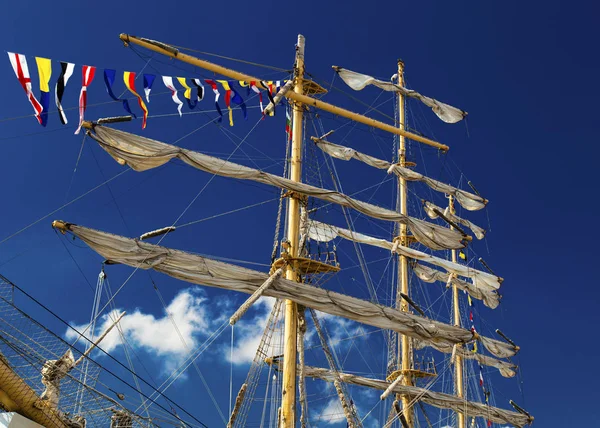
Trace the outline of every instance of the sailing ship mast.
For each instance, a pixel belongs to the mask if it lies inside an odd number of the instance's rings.
[[[402,384],[412,387],[412,377],[411,373],[412,365],[412,360],[411,341],[409,336],[402,335],[400,340],[397,359],[400,371],[398,376],[403,376]],[[401,253],[399,257],[398,271],[399,285],[396,300],[396,305],[402,312],[409,312],[408,301],[401,295],[409,296],[408,263],[408,258]],[[398,179],[398,185],[400,208],[400,214],[408,215],[407,196],[408,198],[407,184],[405,179],[399,176]],[[403,418],[408,428],[412,428],[413,424],[413,413],[410,402],[410,398],[404,394],[400,396],[402,404],[402,413],[400,417]],[[405,131],[405,98],[402,93],[398,93],[399,128]],[[399,142],[398,157],[400,166],[404,168],[407,166],[406,159],[406,143],[404,135],[399,135]],[[407,226],[404,224],[400,224],[400,245],[404,246],[408,246]],[[404,62],[398,59],[398,85],[404,86]]]
[[[455,367],[455,389],[457,397],[464,398],[463,362],[461,352],[456,352],[454,363]],[[453,314],[455,326],[461,326],[461,319],[459,301],[459,290],[457,285],[453,283],[453,304],[454,312]],[[463,413],[457,412],[457,428],[466,428],[466,421]],[[455,215],[454,198],[451,194],[448,199],[450,214]],[[453,249],[451,252],[451,259],[453,263],[457,263],[457,250]],[[456,345],[457,348],[460,348],[460,345]]]
[[[285,300],[283,378],[281,424],[281,428],[295,428],[296,393],[297,332],[298,326],[298,305],[291,300]],[[302,164],[303,120],[304,105],[299,102],[292,103],[293,109],[292,138],[290,174],[290,180],[301,183]],[[290,257],[298,257],[299,245],[300,213],[300,195],[292,193],[289,197],[288,206],[287,244]],[[294,93],[303,94],[304,56],[304,36],[299,35],[296,47],[296,58],[294,70]],[[286,266],[285,278],[294,281],[299,281],[299,276],[295,271],[292,262]]]

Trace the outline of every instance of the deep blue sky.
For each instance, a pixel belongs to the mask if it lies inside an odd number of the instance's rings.
[[[38,91],[34,55],[99,67],[89,93],[89,104],[110,102],[102,84],[102,68],[139,71],[145,62],[119,41],[118,34],[126,32],[186,47],[285,68],[291,67],[297,33],[305,34],[307,71],[326,84],[333,80],[332,64],[388,79],[395,71],[397,57],[404,59],[409,87],[469,111],[468,124],[443,125],[428,111],[414,104],[419,130],[451,146],[450,161],[439,160],[426,150],[429,175],[450,181],[464,173],[491,202],[487,211],[469,217],[491,229],[486,244],[477,243],[475,248],[506,281],[502,287],[503,301],[499,311],[480,310],[491,327],[501,327],[519,344],[526,406],[543,427],[584,426],[599,419],[594,363],[598,297],[597,280],[588,272],[596,266],[593,255],[599,236],[593,224],[598,209],[593,190],[598,154],[597,140],[598,58],[597,9],[582,2],[377,2],[304,2],[296,7],[289,3],[168,3],[152,0],[144,2],[103,2],[92,5],[68,0],[52,6],[42,1],[10,2],[0,18],[2,49],[27,54],[36,95]],[[81,273],[49,225],[56,218],[131,236],[172,223],[207,181],[209,176],[175,164],[141,174],[129,172],[102,188],[0,245],[0,272],[42,300],[67,319],[82,324],[88,318],[92,295]],[[72,173],[82,142],[52,114],[45,130],[31,117],[15,119],[32,113],[6,57],[0,78],[4,82],[0,116],[2,209],[1,240],[123,170],[88,139],[76,172]],[[276,205],[271,203],[249,211],[192,226],[164,241],[167,246],[268,264]],[[272,189],[216,178],[182,219],[183,223],[278,196]],[[284,152],[283,115],[260,124],[233,160],[279,173]],[[161,316],[161,307],[144,272],[138,272],[117,299],[118,306]],[[149,118],[145,135],[172,143],[208,121],[205,115]],[[210,426],[219,426],[219,419],[196,378],[191,375],[173,395]],[[213,124],[177,144],[227,157],[235,146]],[[347,194],[378,183],[382,176],[358,165],[336,163]],[[391,137],[379,133],[377,139],[357,128],[344,143],[379,157],[392,156]],[[191,77],[209,77],[189,67],[157,57],[145,71]],[[226,410],[229,387],[218,383],[230,372],[217,352],[204,361],[206,369],[221,367],[221,374],[208,374]],[[94,285],[100,259],[86,249],[69,246],[89,281]],[[507,397],[523,402],[515,380],[506,381],[493,374],[497,389],[496,403],[507,408]],[[149,114],[174,114],[175,107],[157,79]],[[66,89],[64,107],[75,107],[81,80],[79,66]],[[168,303],[185,285],[154,274]],[[124,113],[117,103],[89,107],[87,119]],[[284,73],[218,60],[227,65],[269,78],[286,78]],[[255,108],[246,124],[237,113],[234,134],[243,138],[259,117]],[[328,99],[361,112],[365,107],[335,92]],[[131,269],[114,268],[113,289],[125,281]],[[372,89],[351,94],[370,104],[380,93]],[[390,192],[375,193],[373,202],[391,207]],[[339,127],[344,121],[323,115],[326,128]],[[235,391],[246,373],[242,366],[236,372]],[[126,131],[141,133],[138,121],[123,127]],[[354,264],[352,247],[346,244],[347,264]],[[421,165],[420,148],[413,144],[411,153]],[[70,126],[77,122],[76,109],[68,111]],[[212,109],[210,92],[201,107]],[[390,102],[380,108],[393,115]],[[218,301],[220,294],[210,290],[209,297]],[[52,88],[59,69],[54,62]],[[124,89],[118,78],[115,93]],[[332,141],[338,143],[345,134],[341,132]],[[334,85],[349,92],[338,79]],[[364,286],[356,294],[366,298]],[[230,295],[239,304],[243,297]],[[198,411],[198,400],[207,403]],[[161,363],[154,359],[157,374]]]

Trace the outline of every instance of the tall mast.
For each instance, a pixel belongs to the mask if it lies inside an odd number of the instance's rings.
[[[297,304],[289,299],[285,301],[284,347],[281,428],[295,428],[296,386],[297,336],[298,314]],[[301,170],[303,134],[303,115],[304,105],[299,102],[290,101],[293,108],[292,139],[291,156],[290,179],[297,182],[301,182]],[[298,256],[299,231],[300,223],[300,201],[297,195],[291,194],[288,201],[288,209],[287,240],[289,244],[288,254],[293,258]],[[298,34],[294,75],[294,92],[303,94],[304,58],[304,49],[305,41],[304,36]],[[286,269],[286,279],[296,281],[300,279],[294,271],[292,266],[288,265]]]
[[[464,392],[463,385],[464,387],[463,372],[463,358],[458,351],[455,356],[455,388],[457,397],[462,398],[464,397]],[[461,325],[460,309],[459,302],[459,291],[457,286],[453,284],[453,297],[454,319],[454,325],[459,326]],[[463,413],[457,413],[457,428],[466,428],[465,417]],[[454,198],[451,194],[449,197],[449,210],[451,214],[455,214]],[[452,262],[457,263],[457,250],[451,250],[451,254]],[[455,346],[459,348],[460,344]]]
[[[403,377],[403,385],[412,385],[412,378],[411,374],[412,364],[412,360],[411,341],[409,336],[402,335],[398,351],[400,373]],[[403,299],[400,293],[409,296],[408,271],[408,258],[403,255],[399,255],[398,276],[400,283],[396,299],[396,305],[402,312],[408,312],[409,309],[407,300]],[[408,194],[406,180],[399,177],[398,184],[399,190],[400,212],[406,215],[408,214],[407,198]],[[401,397],[403,415],[409,428],[413,428],[413,411],[410,402],[410,397],[403,395]],[[399,127],[401,130],[405,130],[405,97],[398,91]],[[406,156],[406,143],[404,135],[399,135],[399,149],[398,153],[400,166],[407,167]],[[400,244],[404,246],[408,246],[407,228],[406,224],[400,224]],[[404,86],[404,62],[398,59],[398,85]]]

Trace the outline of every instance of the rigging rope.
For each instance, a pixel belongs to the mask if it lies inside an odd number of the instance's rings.
[[[234,339],[234,325],[231,325],[231,333],[230,356],[230,374],[229,397],[229,415],[232,415],[233,407],[232,408],[233,392],[233,361]]]

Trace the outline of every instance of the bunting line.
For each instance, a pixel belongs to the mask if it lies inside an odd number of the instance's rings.
[[[83,65],[82,68],[82,87],[80,92],[79,103],[79,114],[80,118],[79,121],[79,125],[74,134],[79,134],[84,120],[84,115],[87,105],[87,88],[93,80],[95,73],[96,68],[92,66]]]
[[[62,124],[66,125],[68,122],[66,115],[62,107],[61,103],[65,88],[69,80],[73,73],[75,64],[66,62],[60,62],[61,68],[61,72],[57,81],[55,88],[55,102],[59,113],[59,117]]]
[[[263,89],[265,89],[270,100],[273,101],[273,96],[285,81],[239,81],[160,76],[164,84],[171,92],[171,97],[178,107],[178,112],[181,117],[183,101],[178,94],[180,84],[183,88],[183,94],[190,109],[194,109],[206,94],[203,83],[210,85],[215,96],[215,106],[219,116],[216,120],[222,122],[223,112],[219,103],[222,89],[224,92],[230,127],[234,125],[233,111],[237,105],[242,111],[244,119],[248,119],[247,105],[244,100],[243,93],[248,97],[253,93],[258,95],[260,108],[264,120]],[[39,80],[40,94],[38,98],[34,95],[26,56],[8,51],[9,57],[13,70],[33,109],[38,123],[45,127],[49,119],[50,89],[52,74],[52,59],[35,56]],[[135,87],[136,73],[124,71],[123,80],[128,91],[134,94],[143,113],[142,129],[146,127],[149,112],[146,103],[150,102],[152,88],[157,76],[153,74],[143,73],[143,91],[138,93]],[[54,85],[54,97],[60,120],[63,125],[69,122],[62,103],[67,83],[71,80],[76,64],[67,62],[59,61],[60,67],[59,75]],[[96,66],[81,65],[82,81],[78,100],[79,122],[75,134],[80,134],[88,102],[88,89],[95,77]],[[116,77],[119,72],[113,69],[103,69],[103,78],[106,91],[112,100],[121,102],[125,111],[134,118],[138,117],[133,111],[129,97],[125,96],[117,97],[114,87]],[[289,121],[286,116],[286,127]],[[174,78],[180,83],[175,83]]]
[[[129,72],[125,71],[123,77],[124,82],[127,88],[131,93],[137,97],[139,106],[143,110],[142,129],[145,129],[148,115],[148,110],[141,96],[136,92],[135,86],[135,82],[136,72]]]
[[[35,112],[35,116],[39,123],[42,124],[41,114],[43,109],[41,105],[34,95],[32,91],[31,81],[28,68],[26,57],[17,53],[7,52],[10,61],[16,76],[23,89],[26,93],[29,100]]]

